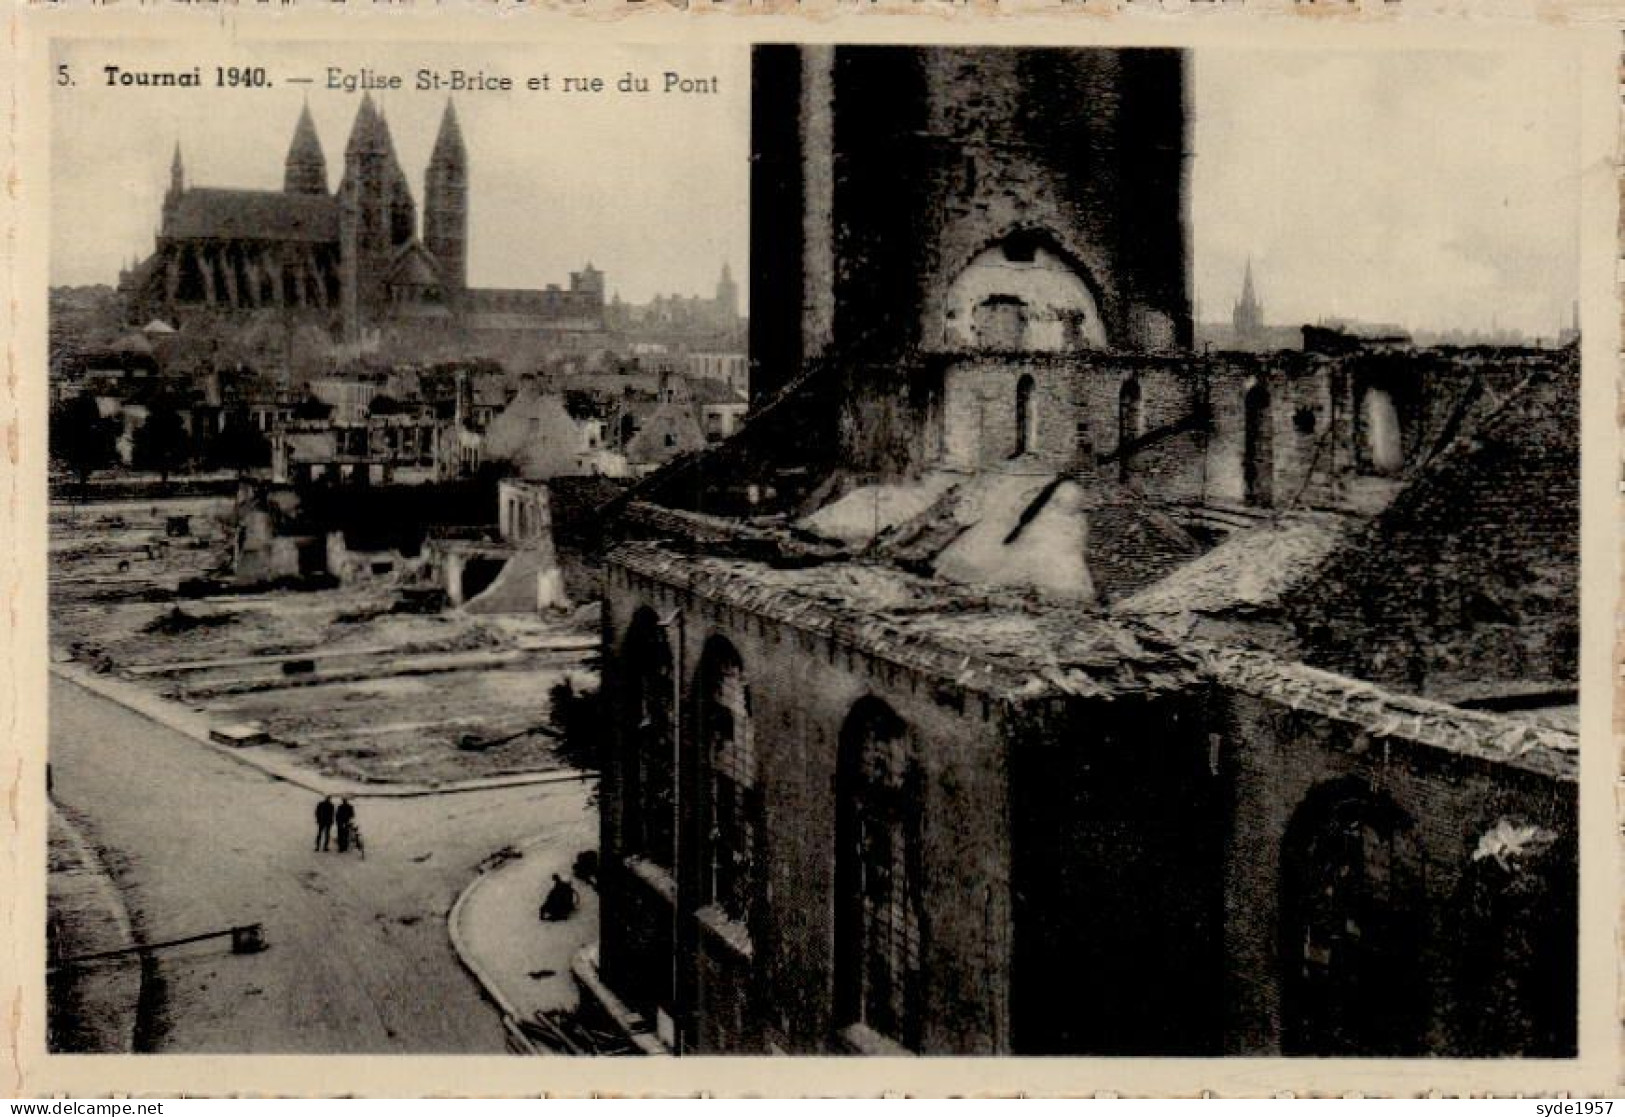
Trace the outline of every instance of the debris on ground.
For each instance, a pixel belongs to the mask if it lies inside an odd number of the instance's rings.
[[[548,688],[567,675],[583,687],[597,686],[596,625],[552,615],[475,616],[447,608],[443,587],[377,579],[341,586],[325,575],[249,587],[228,582],[223,566],[236,528],[229,522],[229,500],[208,499],[114,508],[52,504],[50,600],[53,644],[89,670],[119,674],[156,696],[179,701],[219,723],[254,722],[263,725],[280,754],[286,748],[312,769],[338,777],[427,785],[584,766],[564,753],[556,736],[527,729],[543,719]],[[190,533],[146,559],[146,547],[165,537],[169,516],[188,516]],[[288,701],[291,687],[301,688],[298,702]],[[459,748],[465,738],[484,747]]]
[[[520,1021],[518,1026],[525,1038],[541,1044],[554,1053],[576,1055],[632,1055],[637,1051],[626,1037],[584,1024],[576,1014],[560,1010],[541,1010],[530,1019]]]
[[[235,615],[229,613],[213,614],[189,614],[176,605],[169,612],[160,614],[141,627],[143,632],[154,634],[177,634],[200,628],[216,627],[234,623],[236,619]]]
[[[478,871],[484,873],[491,871],[506,863],[523,857],[523,852],[510,845],[500,848],[489,855],[479,864]]]

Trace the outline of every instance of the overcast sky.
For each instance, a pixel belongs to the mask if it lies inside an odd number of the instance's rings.
[[[565,76],[647,75],[658,91],[665,70],[717,79],[717,95],[465,93],[456,98],[471,162],[470,281],[476,285],[530,287],[561,283],[588,259],[607,272],[610,289],[636,302],[664,292],[709,293],[725,260],[742,280],[748,265],[748,51],[741,47],[591,47],[242,45],[218,60],[161,44],[77,44],[58,58],[70,64],[77,85],[54,91],[52,282],[112,282],[122,261],[150,252],[173,144],[179,139],[191,185],[280,188],[283,157],[302,102],[308,95],[336,187],[344,142],[360,96],[323,88],[329,63],[400,74],[408,88],[380,96],[404,170],[421,205],[423,172],[447,94],[411,89],[417,68],[479,68],[516,79],[549,74],[555,91]],[[1205,319],[1227,319],[1250,256],[1268,321],[1290,325],[1336,315],[1429,329],[1511,327],[1547,336],[1567,317],[1578,286],[1577,86],[1573,59],[1552,53],[1205,52],[1195,56],[1192,191],[1195,295]],[[101,65],[161,69],[225,63],[266,66],[275,88],[249,92],[106,89]]]
[[[1578,88],[1574,58],[1548,52],[1204,53],[1195,56],[1192,200],[1195,293],[1204,319],[1228,320],[1249,255],[1268,322],[1291,325],[1337,315],[1428,329],[1510,327],[1548,336],[1568,319],[1578,291],[1579,143]]]

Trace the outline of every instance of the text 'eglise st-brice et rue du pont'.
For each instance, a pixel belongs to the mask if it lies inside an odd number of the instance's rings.
[[[323,68],[318,75],[275,75],[265,67],[229,65],[197,66],[175,70],[141,70],[110,64],[96,68],[100,85],[119,88],[228,89],[260,89],[283,85],[311,86],[344,93],[399,90],[454,93],[500,93],[520,91],[545,94],[658,95],[716,95],[721,92],[719,76],[669,70],[640,71],[626,70],[608,74],[547,72],[517,75],[478,69],[419,68],[406,73],[332,66]],[[78,84],[78,75],[67,62],[57,65],[56,84],[68,88]]]

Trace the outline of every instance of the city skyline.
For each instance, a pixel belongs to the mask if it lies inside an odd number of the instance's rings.
[[[1267,321],[1287,326],[1336,318],[1392,323],[1427,332],[1512,330],[1543,337],[1568,324],[1578,288],[1577,84],[1562,56],[1549,51],[1547,52],[1198,51],[1192,55],[1191,214],[1193,308],[1201,321],[1226,321],[1251,258]],[[709,294],[724,263],[732,267],[748,309],[748,55],[743,48],[684,49],[680,59],[651,47],[523,53],[499,45],[481,49],[481,68],[516,78],[570,72],[603,76],[611,87],[626,72],[655,76],[670,68],[718,76],[716,95],[463,93],[454,96],[471,152],[469,279],[478,285],[528,287],[564,282],[588,260],[607,273],[608,295],[639,304],[659,295]],[[323,68],[279,44],[245,44],[249,58],[275,75],[315,74],[318,82],[240,94],[264,99],[253,130],[187,91],[79,89],[57,101],[51,279],[52,285],[113,284],[121,266],[150,252],[174,144],[180,143],[189,185],[276,189],[294,120],[308,101],[327,157],[329,188],[337,187],[343,147],[360,95],[323,89]],[[411,89],[416,69],[468,66],[465,52],[400,44],[343,47],[345,70],[402,74],[404,89],[376,92],[420,205],[421,176],[447,92]],[[65,58],[95,83],[96,43],[63,47]],[[179,61],[165,44],[144,44],[155,70]],[[551,138],[547,143],[504,143],[515,127]],[[108,182],[117,183],[125,203],[107,205]],[[95,175],[64,175],[63,167],[96,167]],[[106,112],[116,93],[122,114]]]
[[[1250,258],[1266,323],[1294,326],[1337,318],[1399,325],[1414,331],[1514,329],[1546,337],[1569,323],[1579,281],[1579,90],[1571,58],[1546,48],[1515,51],[1199,51],[1194,54],[1192,161],[1193,297],[1204,321],[1228,321]]]
[[[113,284],[121,264],[150,254],[174,150],[179,143],[188,186],[280,190],[286,149],[302,107],[308,103],[326,159],[328,188],[338,187],[345,144],[363,93],[326,90],[326,67],[313,59],[333,58],[346,72],[401,75],[403,89],[369,91],[385,116],[413,196],[423,207],[423,174],[448,97],[454,102],[470,154],[468,282],[477,286],[529,288],[568,284],[569,274],[589,262],[607,274],[607,297],[641,303],[659,295],[711,294],[724,263],[740,278],[748,267],[748,56],[741,51],[628,47],[562,47],[548,53],[488,43],[477,54],[440,44],[344,44],[324,53],[307,44],[243,43],[230,59],[200,59],[171,43],[120,45],[122,66],[209,70],[214,63],[265,66],[274,86],[228,96],[260,98],[249,129],[241,112],[223,113],[196,90],[106,88],[96,62],[104,52],[93,42],[58,46],[83,84],[58,99],[52,158],[52,285]],[[523,88],[529,77],[569,73],[605,76],[610,85],[628,71],[653,77],[672,67],[719,77],[718,95],[532,93]],[[510,92],[418,91],[412,87],[418,69],[480,71],[512,77],[517,88]],[[118,183],[122,204],[107,206],[107,182]],[[515,142],[516,133],[547,137],[552,142]],[[289,77],[313,77],[312,85],[289,84]],[[67,168],[95,168],[91,174],[63,174]]]

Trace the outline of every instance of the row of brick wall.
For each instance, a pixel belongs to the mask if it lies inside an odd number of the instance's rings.
[[[743,948],[697,905],[697,820],[689,820],[674,882],[625,856],[624,750],[614,748],[604,770],[604,976],[635,1004],[669,1008],[672,926],[694,983],[678,993],[690,1043],[702,1051],[841,1051],[836,995],[834,896],[836,762],[843,725],[859,699],[878,696],[904,721],[923,769],[925,1000],[923,1051],[1275,1053],[1294,1041],[1283,1021],[1283,976],[1292,960],[1280,919],[1289,832],[1305,803],[1347,780],[1408,818],[1426,899],[1419,962],[1427,975],[1416,1041],[1426,1051],[1558,1053],[1573,1045],[1574,783],[1558,774],[1408,740],[1400,728],[1384,739],[1332,714],[1293,710],[1282,700],[1221,685],[1127,702],[981,700],[956,691],[953,681],[882,661],[828,632],[803,630],[611,561],[608,573],[606,687],[625,685],[618,651],[641,610],[663,619],[682,687],[681,708],[694,708],[694,672],[711,638],[724,637],[745,666],[763,802],[763,901]],[[1501,872],[1474,855],[1499,824],[1536,828],[1548,852]],[[693,741],[684,738],[684,799],[694,802],[700,766]]]

